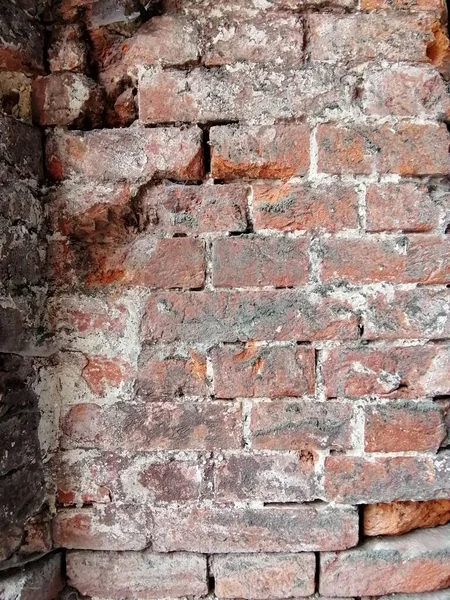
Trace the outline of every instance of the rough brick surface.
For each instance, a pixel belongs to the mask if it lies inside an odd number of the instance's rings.
[[[450,359],[448,346],[426,345],[424,346],[389,347],[377,349],[366,347],[353,350],[335,349],[326,352],[324,367],[324,377],[325,391],[328,397],[350,396],[354,397],[370,395],[393,398],[413,398],[423,396],[431,396],[448,395],[450,386],[447,375],[448,364]]]
[[[356,228],[358,220],[357,205],[357,198],[352,186],[344,185],[320,185],[314,188],[304,185],[286,184],[278,185],[256,184],[253,188],[254,223],[257,230],[271,229],[286,231],[317,230],[321,229],[331,232]]]
[[[450,566],[449,559],[449,525],[430,530],[424,530],[411,533],[401,537],[366,541],[360,548],[337,554],[324,554],[320,575],[320,592],[325,595],[336,594],[343,596],[360,596],[398,592],[411,593],[438,590],[448,586]],[[358,578],[354,577],[355,568],[358,572]]]
[[[350,403],[337,403],[329,402],[323,404],[307,401],[275,401],[268,403],[255,403],[252,407],[250,427],[250,433],[253,447],[267,450],[322,449],[342,450],[351,448],[352,418],[353,412]]]
[[[417,528],[429,527],[433,527],[446,524],[450,519],[450,500],[434,500],[422,502],[396,502],[389,504],[375,504],[364,507],[363,520],[364,533],[368,536],[387,535],[395,535],[405,533]]]
[[[200,132],[197,128],[187,129],[136,129],[126,130],[108,130],[88,132],[89,133],[55,131],[47,140],[47,166],[51,179],[60,180],[70,177],[78,177],[89,180],[104,182],[125,179],[134,182],[153,178],[171,177],[181,179],[200,179],[203,174],[203,163],[200,145]]]
[[[189,507],[174,511],[172,507],[158,508],[154,514],[154,527],[153,546],[156,551],[164,552],[181,550],[206,553],[273,552],[298,552],[329,549],[333,547],[345,548],[356,545],[358,534],[357,512],[352,508],[346,507],[333,508],[327,505],[321,506],[306,505],[297,507],[266,507],[261,509],[218,507]]]
[[[281,124],[274,126],[252,127],[233,126],[213,127],[210,132],[211,156],[211,172],[213,177],[219,179],[233,179],[244,177],[276,179],[306,174],[309,164],[309,127],[305,125],[287,125]]]
[[[270,337],[278,341],[322,339],[355,339],[357,335],[357,316],[352,310],[349,301],[326,295],[327,291],[318,289],[313,295],[300,289],[251,292],[205,292],[193,294],[165,293],[152,296],[147,302],[143,331],[145,338],[151,341],[173,341],[181,339],[212,344],[219,342],[230,342],[252,340],[263,341]]]
[[[199,555],[175,553],[169,555],[147,552],[141,554],[129,552],[118,553],[112,552],[69,552],[67,556],[67,570],[69,583],[77,589],[82,595],[106,595],[112,599],[120,599],[138,593],[140,598],[147,599],[158,597],[177,597],[185,595],[199,596],[207,593],[206,572],[206,558]]]
[[[241,238],[235,237],[218,240],[213,244],[213,284],[217,287],[273,286],[280,288],[304,284],[308,282],[309,261],[308,250],[310,241],[306,238],[272,237],[249,237]]]
[[[300,396],[314,393],[314,354],[312,349],[305,349],[291,346],[287,347],[273,346],[256,346],[250,343],[245,346],[234,346],[228,345],[215,349],[211,355],[215,377],[214,381],[215,395],[219,398],[250,397],[267,397]]]
[[[448,153],[449,136],[447,130],[443,125],[433,124],[418,124],[403,122],[395,126],[388,125],[372,126],[342,126],[334,124],[319,125],[317,136],[318,144],[318,165],[319,171],[332,174],[370,174],[374,172],[385,174],[391,173],[406,176],[443,175],[448,172],[450,165]]]
[[[230,598],[243,597],[261,600],[269,597],[288,598],[308,595],[314,593],[315,558],[313,554],[304,553],[296,555],[268,554],[246,555],[219,555],[214,557],[212,569],[214,574],[217,593],[221,598]]]

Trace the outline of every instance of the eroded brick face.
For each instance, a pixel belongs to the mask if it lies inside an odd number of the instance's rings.
[[[450,399],[450,219],[449,96],[450,54],[444,5],[436,0],[327,0],[163,0],[64,0],[53,3],[41,14],[49,35],[13,21],[29,0],[22,0],[5,11],[10,28],[0,28],[0,105],[6,113],[0,147],[5,158],[0,177],[20,210],[6,212],[3,234],[0,317],[3,351],[28,358],[27,338],[35,325],[24,290],[46,289],[39,318],[50,333],[36,340],[41,359],[31,379],[41,397],[41,427],[50,489],[54,490],[56,511],[51,523],[32,513],[24,529],[7,529],[2,556],[15,551],[15,539],[25,540],[21,553],[46,552],[52,546],[66,550],[68,584],[84,597],[139,600],[202,598],[269,600],[397,597],[401,600],[444,600],[450,592]],[[20,426],[34,418],[13,410],[0,429],[11,441],[0,463],[4,477],[17,478],[23,456],[9,451],[20,442]],[[24,446],[24,460],[34,461],[35,447]],[[29,150],[24,153],[13,143],[18,134]],[[21,185],[10,186],[12,169]],[[44,147],[45,170],[38,159]]]

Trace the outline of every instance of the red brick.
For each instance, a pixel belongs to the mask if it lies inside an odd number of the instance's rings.
[[[427,234],[422,235],[379,237],[375,236],[354,239],[332,238],[323,241],[322,246],[324,255],[321,266],[321,273],[323,281],[339,280],[354,283],[372,283],[382,281],[398,283],[424,283],[429,284],[450,283],[450,240],[448,236],[433,236]]]
[[[412,290],[405,290],[377,291],[367,296],[367,310],[364,317],[364,338],[371,340],[376,339],[388,339],[392,340],[404,338],[417,339],[448,339],[450,335],[450,291],[447,289],[419,287]]]
[[[211,172],[213,177],[217,179],[230,179],[243,177],[276,179],[306,174],[309,166],[309,126],[302,124],[280,124],[272,126],[246,126],[236,125],[212,127],[210,131],[211,157]]]
[[[320,185],[314,188],[304,184],[272,184],[262,183],[253,185],[253,198],[254,224],[256,230],[273,229],[285,231],[318,230],[324,230],[332,232],[344,229],[355,229],[358,224],[357,199],[354,187],[346,184]]]
[[[399,184],[372,184],[368,187],[366,195],[366,203],[367,231],[375,232],[388,231],[423,232],[430,231],[439,227],[442,210],[425,185],[418,185],[414,183],[403,182]]]
[[[67,24],[53,27],[49,44],[48,55],[49,66],[51,72],[69,71],[78,72],[84,72],[86,67],[87,57],[87,48],[83,36],[82,30],[80,24]]]
[[[335,402],[319,403],[312,401],[275,401],[253,404],[251,411],[250,427],[252,448],[275,450],[311,450],[322,449],[343,450],[352,448],[352,421],[353,411],[350,403],[339,403]]]
[[[370,71],[364,78],[362,103],[365,113],[372,115],[389,116],[393,115],[439,119],[448,118],[450,111],[450,99],[444,81],[436,69],[423,67],[405,67],[387,71]]]
[[[134,451],[185,449],[211,450],[217,448],[224,449],[242,447],[242,419],[240,403],[208,402],[195,402],[132,404],[123,402],[103,407],[93,404],[80,404],[73,406],[63,418],[61,447],[65,449],[76,448],[94,448],[111,451],[117,450]]]
[[[147,227],[149,231],[160,232],[169,236],[182,234],[191,235],[199,233],[227,231],[234,232],[244,232],[247,228],[247,199],[250,187],[242,184],[191,186],[172,184],[164,184],[149,187],[143,191],[141,198],[144,217],[148,222]]]
[[[445,437],[446,431],[444,425],[442,411],[432,402],[400,402],[396,401],[386,405],[377,405],[365,406],[364,445],[366,452],[392,452],[415,451],[437,451]]]
[[[70,337],[84,338],[95,337],[102,333],[107,334],[113,338],[123,336],[126,330],[127,323],[131,317],[129,310],[120,298],[103,298],[88,296],[72,296],[64,295],[54,298],[49,308],[49,318],[50,326],[56,331],[61,330]]]
[[[196,501],[206,493],[204,470],[207,464],[201,457],[194,455],[181,460],[174,456],[159,457],[154,454],[107,453],[105,452],[76,450],[60,453],[54,468],[54,478],[57,489],[57,500],[59,504],[68,505],[100,503],[105,504],[113,503],[145,505],[156,502],[173,502]]]
[[[154,598],[172,598],[189,596],[198,597],[207,594],[206,557],[192,554],[159,554],[146,551],[141,553],[125,552],[75,552],[67,553],[67,571],[69,583],[83,595],[106,596],[112,600],[120,600],[125,597],[130,598],[138,594],[142,600]]]
[[[356,511],[353,507],[324,505],[288,507],[242,508],[234,507],[179,507],[175,510],[169,506],[154,509],[154,523],[153,550],[160,552],[170,552],[179,550],[206,553],[275,552],[299,552],[349,548],[358,542],[358,520]]]
[[[208,66],[218,66],[242,61],[254,63],[260,62],[298,68],[303,62],[304,58],[303,41],[304,29],[302,20],[295,14],[281,13],[275,14],[269,19],[263,13],[247,20],[241,13],[235,18],[222,18],[211,19],[204,31],[204,63]]]
[[[354,596],[379,595],[397,592],[410,593],[424,592],[446,588],[450,577],[450,562],[449,525],[431,530],[416,531],[397,538],[380,538],[366,541],[356,549],[340,553],[323,554],[321,558],[320,579],[320,593],[326,595]]]
[[[340,85],[340,80],[345,76],[344,69],[320,64],[306,64],[300,69],[279,68],[274,78],[274,69],[266,65],[247,63],[241,63],[236,67],[196,68],[188,71],[172,70],[148,69],[141,73],[139,84],[139,113],[141,122],[150,124],[175,122],[203,122],[241,120],[254,120],[256,116],[262,116],[266,119],[288,119],[310,114],[319,114],[332,105],[350,106],[351,100],[348,89]],[[263,87],[265,95],[260,95]]]
[[[355,397],[370,395],[392,398],[412,398],[426,396],[447,395],[450,390],[450,382],[448,378],[448,370],[450,362],[450,348],[433,344],[423,346],[371,348],[370,346],[353,349],[336,348],[325,352],[323,373],[325,392],[328,397],[346,396]]]
[[[218,5],[215,0],[164,0],[163,4],[164,10],[170,13],[177,13],[181,12],[199,20],[203,18],[209,19],[209,15],[213,12],[223,17],[235,17],[239,15],[247,15],[252,16],[256,13],[266,14],[268,19],[273,18],[274,14],[281,10],[298,10],[305,4],[304,0],[268,0],[263,3],[258,0],[231,0],[225,3]],[[352,0],[332,0],[327,6],[336,8],[337,7],[355,8],[355,2]],[[318,8],[322,8],[322,4],[320,0],[313,0],[306,5]]]
[[[332,174],[370,174],[374,172],[406,175],[444,175],[449,171],[450,163],[448,153],[449,135],[445,126],[441,124],[428,124],[420,125],[403,122],[395,125],[386,124],[377,126],[343,126],[332,124],[318,125],[318,165],[319,171]],[[399,36],[404,33],[399,31]]]
[[[61,72],[33,80],[32,97],[33,120],[40,126],[69,125],[75,126],[80,128],[87,125],[95,128],[101,126],[104,100],[101,88],[92,80],[82,74],[66,72]]]
[[[284,287],[306,284],[308,280],[309,262],[309,238],[273,237],[261,237],[247,236],[244,237],[223,238],[215,241],[213,245],[213,283],[215,287],[273,286]]]
[[[315,457],[312,453],[304,452],[299,454],[292,453],[264,455],[253,453],[228,454],[215,462],[214,479],[215,499],[219,502],[259,501],[264,502],[295,502],[316,500],[318,493],[318,477],[315,471],[316,463]]]
[[[406,9],[411,12],[422,11],[434,11],[441,14],[442,8],[442,0],[393,0],[395,1],[387,0],[361,0],[361,9],[367,11],[382,9],[385,10],[399,10]]]
[[[364,533],[366,536],[389,535],[399,535],[418,528],[434,527],[445,524],[450,521],[450,500],[443,499],[420,502],[407,502],[381,503],[365,506],[363,513],[363,521]]]
[[[126,127],[132,124],[138,118],[138,110],[136,100],[136,93],[135,89],[127,88],[115,99],[113,110],[107,110],[106,118],[107,124],[111,127]]]
[[[221,598],[251,598],[257,600],[262,600],[275,597],[280,599],[305,596],[313,594],[315,587],[315,556],[311,553],[293,554],[279,554],[217,555],[212,558],[212,569],[215,579],[215,588],[217,596]]]
[[[148,546],[152,528],[150,515],[137,506],[96,505],[92,507],[87,507],[80,509],[72,508],[59,510],[53,520],[53,540],[55,547],[78,549],[103,550],[142,550]]]
[[[161,340],[169,342],[181,339],[185,341],[206,342],[211,345],[220,342],[231,342],[251,340],[262,341],[269,339],[280,341],[298,340],[305,341],[316,339],[355,339],[358,334],[358,323],[357,316],[348,302],[328,296],[325,290],[321,296],[319,289],[313,294],[298,290],[273,290],[275,291],[233,292],[228,291],[180,293],[173,292],[154,294],[148,299],[143,324],[144,339],[151,341]]]
[[[140,128],[81,132],[56,130],[48,136],[46,149],[49,174],[53,180],[61,180],[72,177],[77,177],[100,182],[117,181],[124,178],[132,182],[154,178],[202,179],[203,173],[203,164],[200,129],[194,127],[189,129],[168,128],[148,129]]]
[[[140,66],[160,65],[165,67],[188,65],[197,63],[199,56],[199,42],[197,28],[195,22],[180,15],[164,15],[153,17],[141,26],[134,35],[128,38],[121,36],[105,36],[104,27],[91,32],[93,51],[99,67],[99,80],[109,93],[116,95],[122,83],[131,80],[134,84],[137,79],[137,73]]]
[[[311,31],[310,48],[310,56],[313,61],[325,61],[353,63],[370,61],[376,59],[392,62],[428,62],[427,49],[434,39],[432,28],[437,17],[430,15],[397,14],[391,13],[387,15],[374,13],[370,14],[337,15],[332,13],[326,14],[315,13],[311,15],[310,22]]]
[[[206,357],[194,349],[184,349],[168,346],[152,346],[142,350],[139,359],[139,367],[136,384],[137,396],[149,400],[169,400],[181,396],[203,396],[207,394],[206,377]]]
[[[15,569],[4,574],[0,580],[0,597],[6,600],[54,600],[65,585],[63,579],[62,570],[63,566],[61,553],[51,555],[47,556],[37,561],[35,560],[26,564],[20,569]]]
[[[119,387],[132,376],[133,370],[130,364],[119,358],[112,359],[100,356],[88,357],[87,365],[83,369],[82,376],[94,394],[101,396],[106,396],[110,388]]]
[[[325,459],[325,497],[330,501],[357,504],[366,504],[378,502],[390,502],[398,500],[426,500],[449,496],[449,484],[450,462],[448,453],[443,453],[436,456],[396,456],[382,457],[330,456]]]
[[[143,234],[124,244],[119,244],[114,239],[102,244],[93,244],[89,249],[89,263],[86,274],[82,273],[88,286],[115,284],[143,286],[150,288],[197,288],[202,286],[205,278],[205,267],[204,246],[202,241],[186,238],[159,239],[149,235]]]
[[[251,343],[237,347],[228,345],[212,350],[212,360],[214,376],[214,390],[217,398],[301,396],[305,394],[313,394],[315,387],[315,361],[314,350],[291,346],[287,347],[275,346],[258,346]]]

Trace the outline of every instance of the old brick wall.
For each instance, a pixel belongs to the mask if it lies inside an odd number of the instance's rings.
[[[39,330],[53,334],[38,341],[51,358],[39,359],[37,391],[41,408],[40,445],[56,488],[56,513],[52,521],[52,547],[65,549],[68,584],[84,596],[111,600],[215,596],[225,599],[277,600],[310,596],[358,598],[395,594],[397,600],[446,600],[450,599],[450,274],[449,98],[450,56],[445,7],[440,0],[310,0],[167,0],[142,4],[137,0],[60,0],[41,12],[45,58],[31,70],[33,124],[45,131],[45,196],[49,251],[45,279],[45,316]],[[0,52],[3,68],[29,76],[23,62],[36,60],[36,52]],[[18,261],[29,272],[37,255],[26,242],[31,259]],[[9,271],[4,281],[23,289]],[[9,90],[2,108],[12,111]],[[35,294],[43,279],[28,286]],[[7,166],[17,168],[14,155]]]

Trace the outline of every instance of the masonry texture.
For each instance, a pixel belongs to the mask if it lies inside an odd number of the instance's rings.
[[[314,599],[450,600],[450,147],[449,45],[446,6],[441,0],[63,0],[50,2],[0,0],[0,233],[0,600],[134,600],[200,598],[267,600]]]

